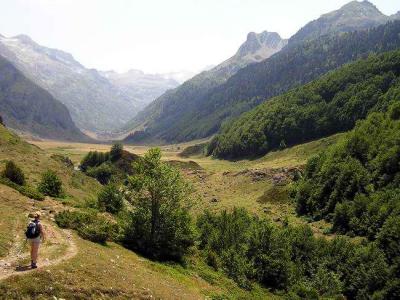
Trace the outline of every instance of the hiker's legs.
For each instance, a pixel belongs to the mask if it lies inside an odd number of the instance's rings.
[[[32,264],[36,265],[38,257],[39,245],[41,244],[37,242],[33,242],[31,245],[31,258]]]

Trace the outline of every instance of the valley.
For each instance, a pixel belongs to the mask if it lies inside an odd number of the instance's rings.
[[[115,5],[96,1],[100,9],[85,21],[74,19],[81,28],[70,32],[71,17],[83,11],[58,11],[60,26],[51,31],[40,22],[35,22],[42,34],[0,35],[0,299],[191,299],[219,300],[254,299],[363,299],[400,300],[400,12],[383,13],[370,1],[352,1],[312,20],[307,13],[307,21],[300,27],[290,10],[281,11],[285,24],[272,18],[266,23],[285,32],[288,24],[297,30],[286,37],[275,31],[243,32],[251,18],[242,2],[227,7],[202,3],[186,7],[183,27],[179,9],[173,9],[174,0],[155,19],[135,9],[146,7],[147,3],[123,3],[117,0]],[[240,8],[244,12],[229,28],[232,33],[219,33],[226,12]],[[46,41],[62,41],[71,46],[69,52],[40,44],[30,36]],[[306,0],[302,5],[291,3],[290,7],[305,13],[309,4]],[[200,63],[215,55],[212,67],[199,68]],[[37,18],[44,8],[35,4],[30,17]],[[269,13],[261,3],[255,4],[262,12],[262,23]],[[176,71],[185,63],[191,65],[192,71]],[[49,9],[67,4],[49,2]],[[38,262],[33,252],[40,241]],[[203,7],[211,21],[205,25]],[[214,9],[222,11],[212,23]],[[239,45],[240,36],[247,38]]]

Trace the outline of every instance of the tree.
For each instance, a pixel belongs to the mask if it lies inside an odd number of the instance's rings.
[[[108,184],[110,181],[112,176],[115,172],[114,167],[109,163],[103,163],[100,165],[95,167],[91,167],[87,168],[86,173],[89,176],[95,178],[103,185]]]
[[[189,184],[182,178],[179,172],[172,167],[162,162],[160,149],[155,149],[150,149],[143,158],[134,163],[135,175],[129,177],[127,190],[132,194],[131,202],[134,206],[130,224],[127,228],[125,242],[128,246],[152,258],[162,260],[170,259],[180,261],[194,243],[194,234],[189,213],[187,203],[190,198],[191,188]]]
[[[63,192],[62,189],[62,182],[61,180],[56,173],[50,170],[49,170],[42,174],[42,178],[40,184],[39,182],[38,190],[45,195],[47,195],[53,197],[62,197]]]
[[[98,199],[99,205],[101,209],[113,214],[118,213],[123,207],[123,198],[118,188],[115,184],[109,184],[105,186],[104,186],[98,195]]]
[[[25,183],[25,177],[23,171],[12,161],[7,161],[4,171],[2,172],[2,176],[19,185],[24,185]]]
[[[2,116],[0,114],[0,124],[4,126],[4,124]]]
[[[111,148],[110,153],[110,158],[112,162],[116,161],[122,157],[123,149],[123,145],[120,143],[114,143]]]

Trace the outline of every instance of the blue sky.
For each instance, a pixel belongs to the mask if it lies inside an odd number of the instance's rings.
[[[7,36],[23,33],[29,35],[40,44],[64,50],[73,54],[75,58],[86,66],[104,70],[113,69],[119,71],[125,71],[132,68],[154,73],[184,70],[197,71],[209,65],[217,64],[233,55],[250,31],[260,32],[264,30],[275,31],[287,38],[312,19],[318,18],[321,14],[334,10],[345,4],[349,0],[304,0],[300,1],[290,0],[214,0],[0,0],[0,33]],[[392,14],[400,10],[400,0],[375,0],[371,1],[385,14]]]

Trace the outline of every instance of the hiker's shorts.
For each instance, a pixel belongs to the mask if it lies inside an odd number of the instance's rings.
[[[41,239],[40,236],[36,238],[28,239],[28,240],[30,244],[39,244],[41,243]]]

